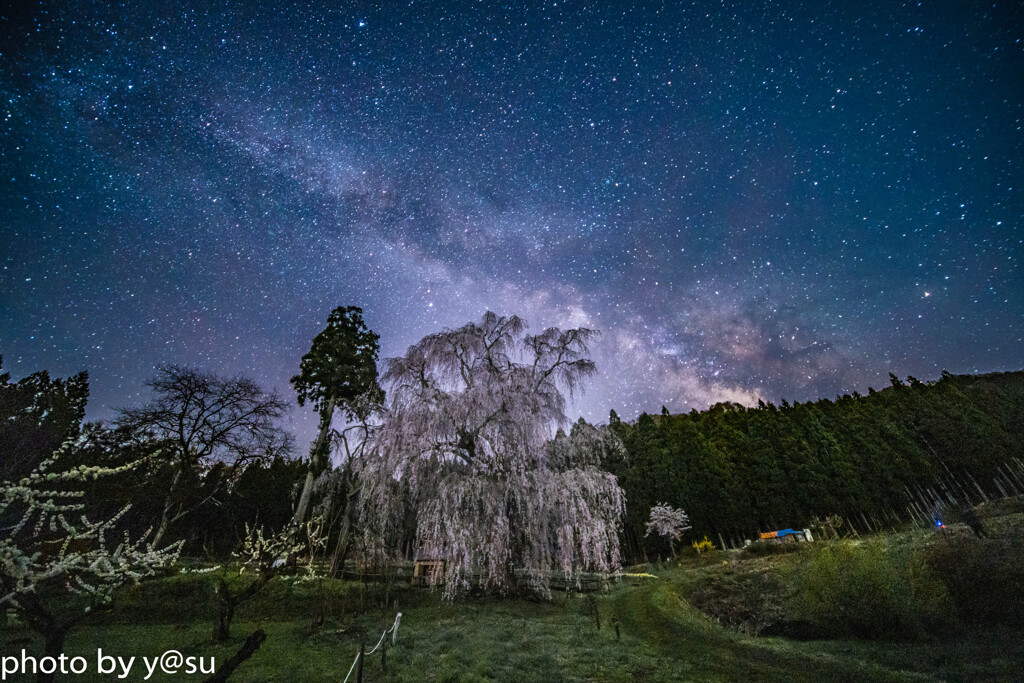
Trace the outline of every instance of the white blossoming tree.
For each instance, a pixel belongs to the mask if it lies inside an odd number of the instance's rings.
[[[650,510],[650,520],[647,524],[645,536],[650,536],[653,532],[669,540],[671,555],[675,558],[675,541],[679,540],[684,532],[691,528],[688,516],[683,510],[674,508],[660,502]]]
[[[114,467],[80,465],[63,471],[54,471],[62,458],[75,452],[76,441],[69,440],[24,479],[0,484],[0,609],[13,609],[28,626],[43,637],[44,656],[59,657],[66,635],[85,616],[110,603],[117,588],[149,576],[176,559],[180,544],[157,550],[142,539],[131,541],[125,536],[116,541],[114,528],[128,508],[103,521],[91,521],[86,515],[83,488],[86,482],[125,471],[138,463]],[[52,680],[52,675],[40,672],[38,681]]]
[[[585,354],[596,332],[583,328],[564,330],[550,328],[535,336],[525,334],[525,321],[488,312],[480,322],[426,336],[402,357],[388,360],[383,380],[390,395],[382,424],[369,433],[366,452],[360,462],[361,516],[367,547],[395,555],[411,540],[417,556],[443,560],[445,569],[431,580],[442,583],[447,598],[473,586],[510,592],[526,589],[549,595],[551,571],[560,570],[571,578],[581,571],[612,572],[619,566],[619,526],[625,500],[614,476],[597,467],[608,451],[623,448],[608,429],[582,426],[552,440],[558,427],[566,422],[566,401],[596,369]]]
[[[303,546],[294,541],[292,529],[285,529],[276,534],[265,534],[262,527],[251,528],[246,524],[246,535],[236,556],[240,560],[237,566],[219,571],[214,580],[214,606],[216,611],[213,628],[213,642],[226,642],[230,637],[230,630],[237,607],[259,593],[279,572],[285,558],[300,551]],[[217,571],[220,567],[205,571]]]

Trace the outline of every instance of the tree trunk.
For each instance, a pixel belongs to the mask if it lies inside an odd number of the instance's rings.
[[[171,484],[168,496],[165,502],[160,525],[152,541],[152,546],[155,548],[159,547],[160,541],[168,530],[171,523],[171,512],[174,505],[173,498],[179,487],[183,469],[179,468],[176,472]]]
[[[259,571],[258,577],[237,593],[232,594],[226,581],[222,578],[218,580],[215,589],[215,601],[216,611],[213,629],[213,642],[225,642],[230,636],[231,623],[237,606],[244,603],[258,593],[276,574],[274,567],[263,566]]]
[[[304,522],[311,496],[311,492],[316,470],[320,466],[319,457],[326,444],[336,404],[335,398],[331,398],[321,412],[320,431],[311,451],[309,466],[301,495],[293,520],[293,525],[296,529]]]
[[[261,629],[256,631],[248,637],[240,649],[212,676],[206,679],[203,683],[223,683],[239,665],[253,655],[259,648],[266,638],[265,632]]]
[[[353,499],[356,491],[353,480],[350,484],[350,490],[346,498],[346,507],[340,525],[340,530],[333,557],[331,571],[334,576],[340,568],[343,572],[344,564],[348,550],[350,530],[351,526],[351,514],[354,506]]]
[[[56,662],[63,652],[67,629],[59,627],[54,627],[47,630],[44,634],[44,648],[43,657],[51,657]],[[55,681],[55,675],[59,668],[49,673],[44,673],[39,669],[36,676],[37,683],[51,683]]]
[[[222,600],[217,602],[217,613],[214,621],[212,638],[213,642],[219,643],[226,642],[230,637],[230,629],[234,611],[234,606],[231,602]]]
[[[229,639],[231,622],[233,618],[234,609],[235,605],[226,582],[222,579],[216,584],[215,591],[215,604],[216,612],[213,627],[212,640],[217,643],[225,642]]]
[[[312,467],[312,459],[310,469],[308,469],[299,501],[293,520],[293,525],[297,528],[304,522],[311,495],[312,486],[315,478]]]
[[[16,612],[31,629],[43,637],[44,648],[42,657],[51,657],[58,660],[63,651],[66,636],[73,626],[76,619],[63,623],[59,622],[45,606],[34,591],[20,595]],[[56,670],[49,673],[44,673],[39,669],[37,660],[36,679],[38,683],[47,683],[55,680]]]

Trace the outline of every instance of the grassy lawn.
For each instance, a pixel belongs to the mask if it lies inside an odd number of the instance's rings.
[[[382,672],[379,651],[365,660],[364,680],[516,681],[835,680],[976,680],[980,678],[1011,680],[1020,672],[1024,654],[1018,631],[1007,628],[960,634],[950,641],[892,643],[845,640],[800,641],[747,636],[717,623],[693,607],[684,597],[696,571],[707,573],[717,568],[667,570],[637,586],[620,585],[596,601],[602,624],[598,631],[587,598],[563,596],[549,603],[481,597],[449,605],[427,590],[396,588],[386,609],[366,604],[382,597],[359,584],[328,581],[291,587],[278,582],[239,615],[230,644],[210,644],[209,604],[201,578],[177,577],[148,586],[103,623],[82,628],[71,637],[67,653],[85,655],[93,672],[96,648],[118,656],[158,656],[167,648],[224,662],[252,630],[262,627],[269,636],[261,649],[237,671],[232,681],[341,681],[362,641],[371,647],[394,618],[396,600],[403,613],[397,644],[387,649],[387,673]],[[36,647],[8,632],[4,653]],[[328,606],[323,625],[316,626],[310,616],[316,604]],[[150,680],[200,680],[201,676],[167,676],[157,673]],[[141,680],[146,669],[138,660],[130,680]],[[89,674],[73,677],[82,681],[112,679]],[[351,610],[362,601],[368,612],[356,617]],[[612,618],[618,622],[621,638],[617,640]]]
[[[563,598],[547,604],[515,600],[477,599],[453,605],[444,604],[429,594],[415,606],[404,608],[397,645],[387,648],[387,677],[381,670],[380,652],[367,657],[363,680],[510,681],[583,681],[789,679],[915,680],[895,667],[872,663],[868,652],[845,653],[776,639],[745,638],[716,624],[683,601],[670,580],[653,578],[648,586],[619,588],[597,601],[603,624],[598,631],[585,598]],[[81,628],[69,641],[68,654],[86,656],[92,670],[97,647],[112,655],[158,656],[166,649],[177,649],[186,655],[212,657],[223,663],[257,626],[269,635],[260,651],[237,671],[232,681],[338,681],[343,679],[362,640],[372,647],[395,614],[374,609],[378,616],[328,620],[316,630],[309,619],[281,614],[262,620],[249,613],[234,625],[232,642],[222,646],[211,645],[209,620],[174,623],[118,623]],[[608,622],[614,614],[619,619],[621,641]],[[136,663],[131,680],[142,680],[142,662]],[[183,676],[164,676],[158,673],[148,680],[181,680]],[[74,680],[107,680],[111,677],[81,675]],[[18,651],[25,644],[9,643],[4,652]]]
[[[1020,626],[1004,616],[988,621],[955,620],[942,631],[903,639],[792,639],[778,636],[778,624],[794,618],[794,578],[818,549],[810,547],[793,554],[760,556],[718,552],[651,569],[653,577],[627,579],[594,597],[560,594],[549,602],[474,596],[453,604],[441,601],[439,593],[402,584],[390,587],[329,579],[304,582],[276,579],[238,612],[228,644],[212,645],[211,574],[179,574],[135,587],[123,593],[115,610],[76,630],[69,639],[67,654],[87,657],[89,672],[73,680],[116,680],[95,674],[95,653],[138,657],[128,680],[142,680],[146,672],[141,656],[155,657],[170,649],[224,663],[255,628],[264,629],[268,637],[261,649],[235,672],[232,681],[343,681],[361,642],[371,649],[400,610],[403,614],[396,644],[387,647],[387,671],[383,672],[380,651],[365,658],[365,681],[667,681],[774,680],[787,681],[1018,680],[1024,668],[1024,646]],[[1007,581],[1019,581],[1019,538],[1005,537],[966,547],[973,554],[963,555],[987,572],[1002,571]],[[39,652],[39,643],[16,624],[8,624],[0,634],[3,653]],[[919,531],[885,537],[886,553],[945,541],[933,532]],[[148,680],[202,680],[203,675],[164,675],[158,672]],[[1007,529],[1019,529],[1021,519],[1002,519]],[[1020,596],[1022,587],[1009,586],[1007,596]],[[594,620],[595,606],[601,620],[600,630]]]

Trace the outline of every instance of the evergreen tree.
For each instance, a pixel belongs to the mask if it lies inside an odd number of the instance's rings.
[[[0,480],[17,480],[27,475],[43,460],[51,455],[62,443],[78,434],[84,415],[89,392],[87,373],[83,372],[66,379],[52,379],[47,371],[39,371],[12,384],[9,373],[0,372]],[[0,356],[0,370],[2,370],[2,356]]]
[[[294,517],[295,525],[301,524],[305,520],[315,477],[329,466],[329,435],[335,411],[340,410],[347,419],[365,422],[383,402],[384,394],[377,381],[377,360],[379,349],[379,336],[366,327],[359,306],[337,307],[328,317],[326,328],[314,338],[310,351],[301,358],[299,373],[290,380],[298,395],[298,404],[303,407],[308,401],[320,416],[320,430],[310,452],[309,468]]]

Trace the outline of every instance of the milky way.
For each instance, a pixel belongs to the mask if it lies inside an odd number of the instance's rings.
[[[604,332],[593,351],[600,373],[574,410],[590,419],[705,407],[717,401],[800,400],[883,386],[890,371],[902,376],[1018,369],[1024,364],[1024,244],[1024,25],[1017,3],[737,3],[532,3],[526,6],[471,3],[352,4],[219,3],[209,8],[64,2],[3,10],[0,183],[0,354],[14,378],[36,370],[91,373],[93,419],[140,400],[156,364],[171,362],[248,375],[290,394],[286,380],[335,305],[361,305],[387,356],[397,355],[424,334],[477,319],[487,309],[524,316],[532,327],[586,325]],[[293,428],[305,435],[314,417],[295,409]]]

